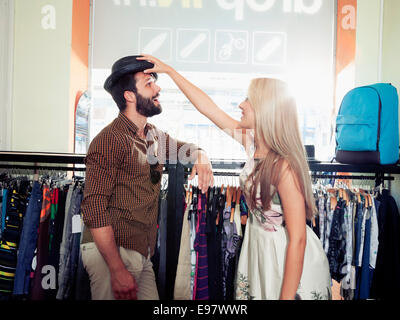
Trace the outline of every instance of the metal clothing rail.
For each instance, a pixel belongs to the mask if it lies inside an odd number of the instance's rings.
[[[33,165],[22,165],[4,164],[0,164],[0,169],[20,169],[25,170],[23,169],[30,170],[34,170],[61,171],[66,171],[64,172],[71,171],[77,171],[82,172],[86,171],[86,168],[82,167],[77,167],[57,166],[53,166]]]
[[[352,175],[342,175],[322,174],[314,174],[314,173],[310,175],[312,178],[321,179],[332,179],[351,180],[377,180],[377,177],[378,176],[372,176]],[[393,177],[381,176],[383,177],[378,177],[378,179],[379,179],[387,181],[394,181],[394,177]]]
[[[85,154],[56,153],[45,152],[41,153],[33,152],[14,152],[0,151],[0,168],[7,169],[37,170],[64,171],[85,172],[84,162]]]
[[[18,162],[49,163],[75,164],[84,164],[84,159],[86,155],[84,154],[59,153],[54,153],[46,152],[48,153],[24,152],[14,152],[0,151],[0,163],[5,161],[10,162]]]
[[[0,151],[0,168],[6,168],[6,165],[16,168],[28,169],[31,167],[50,167],[49,164],[59,164],[84,165],[85,154],[60,153],[42,152],[44,153],[30,152],[22,152]],[[344,172],[363,173],[396,174],[400,174],[400,165],[356,165],[336,163],[322,162],[314,160],[308,160],[310,171],[315,172]],[[246,162],[242,161],[234,161],[218,160],[211,160],[211,162],[213,169],[238,170],[243,168]],[[79,169],[83,171],[85,167],[66,167],[62,167],[70,170]],[[177,165],[176,161],[172,162],[167,161],[166,165],[167,169],[170,165]],[[192,168],[192,163],[183,165],[185,169]],[[60,168],[58,167],[51,167],[50,169]],[[27,166],[26,163],[33,163]],[[6,164],[2,164],[2,162],[7,162]]]

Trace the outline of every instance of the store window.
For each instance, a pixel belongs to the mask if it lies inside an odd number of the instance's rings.
[[[238,105],[246,96],[250,79],[257,77],[271,77],[283,79],[288,82],[298,101],[298,112],[304,144],[315,145],[317,158],[329,161],[335,149],[330,145],[331,129],[329,125],[333,104],[334,78],[335,26],[336,22],[335,1],[309,0],[220,0],[213,1],[197,0],[115,0],[103,1],[93,0],[91,89],[92,109],[90,116],[90,140],[118,115],[118,110],[110,95],[103,90],[103,84],[114,62],[121,57],[141,53],[149,53],[168,63],[211,96],[214,101],[234,118],[239,120],[241,112]],[[199,113],[166,75],[159,75],[158,85],[162,88],[160,100],[164,110],[162,114],[152,118],[148,121],[180,140],[196,143],[208,152],[212,159],[244,160],[246,156],[243,148]]]

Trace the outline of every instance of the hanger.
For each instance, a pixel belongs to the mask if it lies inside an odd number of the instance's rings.
[[[232,198],[231,187],[228,185],[226,189],[226,199],[225,203],[227,207],[230,206],[231,206]]]
[[[364,208],[367,208],[369,204],[368,192],[367,191],[363,189],[359,189],[359,194],[363,196],[364,198]],[[363,201],[358,202],[360,203]]]
[[[342,180],[342,181],[339,182],[339,188],[340,186],[339,193],[340,193],[339,197],[346,202],[346,205],[348,205],[350,200],[349,194],[348,193],[349,189],[349,185]]]
[[[346,206],[348,206],[350,200],[348,192],[348,189],[344,189],[343,192],[344,198],[343,198],[346,203]]]
[[[189,186],[186,184],[184,184],[184,188],[186,192],[185,197],[185,203],[188,204],[189,196]]]
[[[332,188],[328,188],[330,189],[327,189],[327,191],[330,195],[330,209],[333,210],[336,208],[337,204],[337,193],[336,189]]]
[[[161,190],[166,190],[168,187],[168,179],[164,177],[164,176],[163,174],[161,178],[162,182]]]
[[[192,189],[192,185],[190,185],[189,190],[189,205],[192,201],[193,192]]]

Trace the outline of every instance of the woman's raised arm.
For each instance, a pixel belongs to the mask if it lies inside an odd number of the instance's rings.
[[[206,116],[209,119],[219,128],[242,144],[244,144],[246,139],[242,139],[242,131],[239,122],[231,117],[214,103],[214,102],[207,94],[184,77],[173,68],[154,57],[146,54],[142,54],[142,57],[136,58],[139,60],[146,60],[154,64],[154,68],[143,71],[146,73],[164,73],[170,76],[170,77],[178,87],[199,112]]]

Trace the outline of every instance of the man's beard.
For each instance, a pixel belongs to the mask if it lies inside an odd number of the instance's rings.
[[[156,106],[153,100],[154,99],[158,97],[158,95],[155,96],[151,98],[146,98],[141,95],[138,93],[136,93],[136,97],[137,105],[136,103],[137,111],[138,113],[146,117],[152,117],[152,116],[160,114],[162,112],[162,108],[160,104]]]

